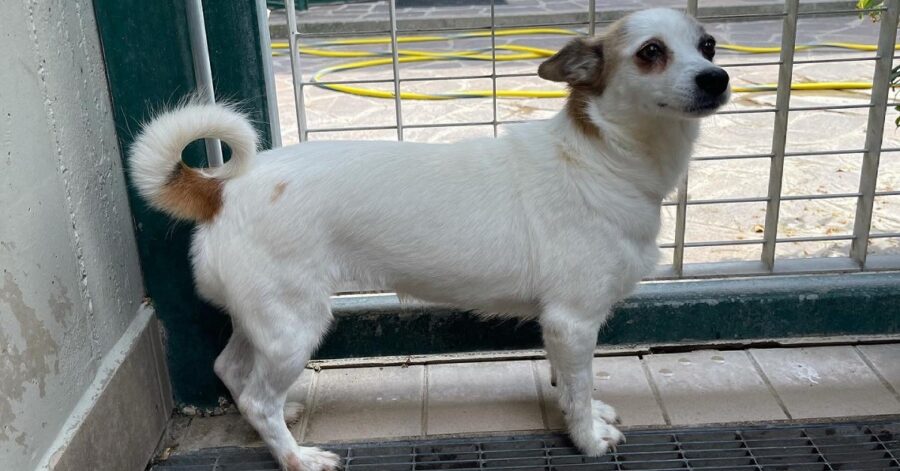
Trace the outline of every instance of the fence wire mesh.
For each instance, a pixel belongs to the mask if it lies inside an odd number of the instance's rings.
[[[663,0],[651,5],[681,8],[697,17],[719,41],[718,63],[729,71],[735,92],[731,103],[705,123],[688,176],[664,203],[660,245],[664,258],[654,277],[660,279],[900,269],[900,136],[893,121],[898,113],[891,85],[900,0],[889,0],[860,11],[852,3],[823,0],[759,2],[754,8],[735,0]],[[598,34],[611,22],[647,1],[611,2],[588,0],[473,0],[418,2],[388,1],[312,6],[308,12],[296,12],[291,4],[271,18],[274,32],[279,21],[286,27],[282,38],[273,32],[274,71],[284,143],[329,139],[393,139],[423,142],[443,142],[502,133],[505,126],[549,117],[562,107],[564,89],[536,77],[537,63],[575,35]]]

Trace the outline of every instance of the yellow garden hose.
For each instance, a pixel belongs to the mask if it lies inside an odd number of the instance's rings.
[[[390,52],[352,51],[337,51],[326,48],[338,46],[375,45],[391,44],[390,37],[333,40],[298,46],[299,53],[306,55],[335,58],[367,58],[363,60],[339,64],[318,70],[311,79],[318,87],[359,96],[394,99],[393,91],[368,88],[335,83],[328,83],[323,80],[327,75],[343,71],[391,64],[393,60]],[[398,49],[398,59],[399,63],[458,60],[499,61],[514,61],[546,58],[557,52],[549,49],[510,44],[496,46],[494,54],[490,48],[448,52],[440,52]],[[456,92],[433,93],[401,92],[400,97],[407,100],[441,100],[492,97],[494,90],[465,90]],[[800,82],[791,84],[791,90],[806,91],[845,90],[864,90],[873,88],[870,82]],[[478,31],[446,35],[427,35],[401,36],[396,39],[399,44],[448,41],[461,39],[491,37],[491,31]],[[531,35],[551,35],[578,36],[578,31],[558,28],[514,28],[495,30],[494,35],[500,37]],[[500,98],[562,98],[568,94],[565,90],[498,90],[495,95]],[[834,48],[869,52],[877,50],[875,45],[841,42],[826,42],[796,46],[797,52],[821,48]],[[721,44],[719,49],[748,54],[775,54],[781,51],[780,47],[767,47]],[[731,89],[738,93],[777,91],[777,83],[765,84],[736,86]],[[272,42],[273,55],[283,54],[290,46],[285,42]],[[894,47],[900,49],[900,45]]]

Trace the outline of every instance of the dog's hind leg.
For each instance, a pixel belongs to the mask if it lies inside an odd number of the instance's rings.
[[[601,414],[596,413],[592,398],[593,378],[591,365],[601,320],[601,316],[592,316],[564,307],[551,305],[546,308],[540,319],[545,346],[548,358],[557,375],[557,388],[560,406],[564,413],[570,436],[575,445],[584,453],[593,456],[604,454],[624,439],[622,433],[607,422]]]
[[[216,359],[214,366],[214,371],[228,389],[235,401],[239,398],[252,369],[253,350],[251,345],[239,326],[235,324],[232,334],[226,346]]]
[[[268,300],[246,319],[251,325],[245,330],[252,347],[252,369],[238,400],[238,406],[245,418],[256,430],[284,469],[288,471],[330,471],[339,468],[340,459],[337,455],[317,448],[298,446],[285,423],[284,408],[287,393],[290,387],[301,374],[321,338],[332,320],[327,298],[321,302],[305,303],[294,306]]]
[[[235,324],[233,332],[226,346],[216,359],[214,369],[217,375],[227,387],[234,401],[240,397],[253,366],[253,352],[251,344],[239,326]],[[302,402],[306,395],[298,395],[294,397],[289,397],[284,408],[285,421],[290,426],[298,422],[304,409]]]

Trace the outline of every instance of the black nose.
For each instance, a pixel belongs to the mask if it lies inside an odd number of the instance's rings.
[[[722,68],[710,68],[698,74],[695,79],[697,84],[700,89],[713,96],[721,95],[727,89],[729,81],[729,76]]]

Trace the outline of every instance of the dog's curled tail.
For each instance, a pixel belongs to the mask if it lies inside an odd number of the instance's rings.
[[[180,219],[204,222],[212,221],[222,206],[222,186],[225,179],[236,177],[245,171],[256,153],[258,136],[247,117],[228,105],[190,102],[159,115],[145,125],[131,147],[129,161],[131,178],[139,193],[153,207]],[[199,169],[190,168],[182,162],[182,152],[187,145],[196,140],[204,138],[220,139],[231,148],[231,157],[225,165],[217,168]]]

